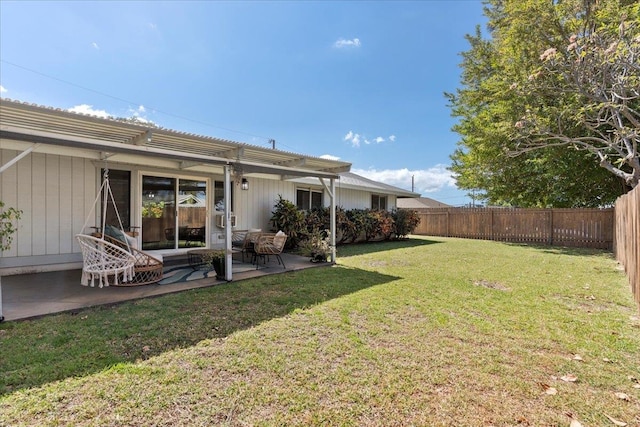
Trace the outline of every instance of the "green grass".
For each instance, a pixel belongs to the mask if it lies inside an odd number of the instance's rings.
[[[571,415],[587,426],[613,425],[608,416],[632,426],[640,425],[640,323],[626,279],[608,252],[523,246],[494,242],[438,238],[414,238],[407,241],[340,247],[338,265],[260,278],[117,305],[0,325],[0,425],[417,425],[454,426],[569,425]],[[567,383],[560,378],[570,373],[578,379]],[[558,391],[554,396],[545,392],[550,386]],[[628,400],[615,396],[622,391]]]

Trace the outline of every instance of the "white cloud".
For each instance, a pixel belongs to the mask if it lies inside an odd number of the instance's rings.
[[[153,23],[149,23],[147,24],[149,29],[153,30],[157,30],[157,25]]]
[[[91,45],[94,49],[99,50],[100,50],[100,49],[99,45],[95,42],[94,41]]]
[[[334,43],[334,47],[339,48],[349,48],[353,47],[356,48],[361,46],[361,42],[359,38],[355,38],[350,40],[346,40],[346,39],[341,38]]]
[[[340,157],[327,154],[323,154],[325,155],[321,155],[320,158],[330,160],[334,160],[336,161],[340,159]]]
[[[387,141],[384,137],[379,136],[373,139],[366,138],[365,136],[354,132],[350,130],[344,138],[345,141],[351,142],[353,147],[359,147],[361,142],[364,142],[367,146],[374,143],[378,144]],[[391,142],[395,141],[395,136],[393,135],[388,138]]]
[[[1,85],[0,86],[0,93],[5,93],[9,91]]]
[[[91,115],[103,118],[107,118],[112,116],[104,110],[98,110],[94,109],[92,105],[85,104],[81,104],[71,108],[68,111],[76,113]]]
[[[389,139],[391,142],[395,142],[396,138],[396,136],[395,135],[391,135],[390,134]]]
[[[381,182],[404,189],[411,190],[412,180],[412,176],[414,181],[414,191],[421,194],[434,192],[442,190],[446,188],[456,188],[456,181],[451,171],[448,170],[446,165],[439,164],[427,169],[417,170],[410,170],[406,168],[394,170],[389,169],[385,170],[367,169],[351,169],[353,173]]]
[[[155,124],[155,123],[146,117],[146,108],[142,105],[141,105],[136,108],[129,108],[129,114],[139,122],[144,123],[148,123]]]
[[[351,142],[352,146],[356,147],[360,147],[361,137],[359,134],[352,132],[354,131],[349,131],[346,136],[345,134],[344,140],[347,141]]]

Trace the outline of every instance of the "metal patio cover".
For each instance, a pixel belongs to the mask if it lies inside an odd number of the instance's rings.
[[[69,112],[65,110],[34,105],[3,98],[0,102],[0,137],[3,141],[2,148],[24,150],[24,143],[41,144],[36,148],[37,152],[63,154],[51,147],[66,147],[74,149],[73,153],[78,153],[77,149],[93,151],[96,158],[105,159],[116,162],[148,164],[150,157],[162,161],[161,166],[184,170],[219,173],[226,164],[243,174],[262,174],[279,175],[281,179],[300,177],[311,177],[338,179],[338,173],[350,171],[351,163],[310,156],[227,140],[138,124]],[[20,144],[11,145],[11,141]]]

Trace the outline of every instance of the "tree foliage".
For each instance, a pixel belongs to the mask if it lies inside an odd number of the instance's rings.
[[[639,8],[636,2],[568,0],[557,2],[542,0],[489,0],[485,9],[490,37],[484,38],[479,27],[467,38],[471,48],[463,53],[461,87],[455,94],[447,94],[454,117],[460,118],[454,129],[462,137],[453,156],[452,171],[458,175],[458,187],[479,191],[480,197],[492,204],[547,207],[606,206],[635,184],[628,174],[633,175],[638,158],[637,143],[638,82],[637,57]],[[610,100],[589,100],[588,94],[593,94]],[[621,117],[622,125],[616,125],[614,117]]]

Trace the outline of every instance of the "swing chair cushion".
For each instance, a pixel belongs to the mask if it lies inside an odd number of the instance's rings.
[[[126,234],[122,231],[113,226],[109,225],[106,225],[104,230],[104,234],[113,238],[119,241],[123,242],[127,241],[126,236]]]
[[[83,257],[83,265],[81,283],[86,286],[95,286],[96,279],[100,288],[112,284],[117,285],[128,282],[134,279],[136,259],[132,254],[118,246],[101,239],[92,236],[80,234],[76,236],[81,248]]]
[[[104,230],[104,234],[114,239],[119,242],[125,243],[131,248],[137,249],[137,240],[133,237],[128,235],[121,230],[115,227],[110,225],[106,225]]]

